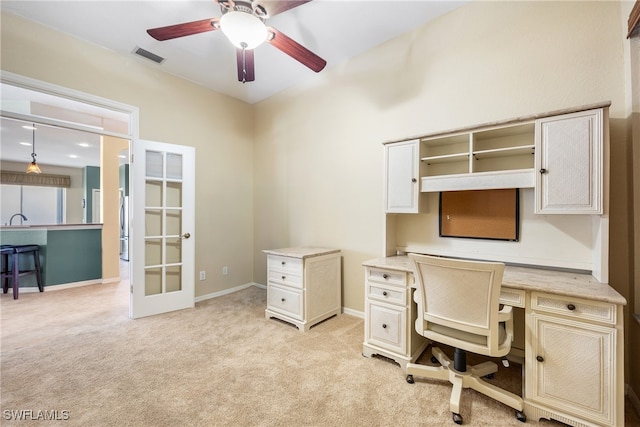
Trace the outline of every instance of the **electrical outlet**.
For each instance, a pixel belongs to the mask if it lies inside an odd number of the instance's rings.
[[[200,271],[199,275],[199,279],[202,281],[206,279],[206,272],[204,271]]]
[[[224,266],[222,270],[222,274],[226,276],[227,274],[228,276],[228,266]]]

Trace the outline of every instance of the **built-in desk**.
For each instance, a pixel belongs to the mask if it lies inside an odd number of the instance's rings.
[[[525,401],[525,413],[529,419],[550,418],[575,426],[605,425],[616,426],[624,424],[623,306],[627,303],[625,298],[607,284],[599,282],[588,274],[543,269],[506,266],[501,293],[501,303],[524,309],[525,327],[523,377],[523,397]],[[416,306],[412,299],[413,267],[407,255],[374,259],[365,262],[365,334],[362,354],[369,357],[376,354],[395,360],[404,370],[408,362],[414,362],[427,346],[426,340],[415,332]]]

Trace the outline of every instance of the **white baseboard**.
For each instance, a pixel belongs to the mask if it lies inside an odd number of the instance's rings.
[[[348,314],[353,316],[356,317],[364,319],[364,313],[360,311],[355,310],[343,307],[342,311],[343,311],[344,314]]]
[[[266,289],[267,287],[258,283],[252,282],[246,284],[237,286],[232,288],[221,291],[199,296],[194,299],[195,303],[210,299],[226,295],[254,286]]]
[[[48,285],[44,286],[45,292],[54,291],[72,288],[90,285],[96,285],[100,284],[105,283],[102,279],[95,279],[93,280],[76,282],[54,285]],[[39,292],[39,288],[36,286],[31,287],[20,287],[19,292],[22,293],[34,293]],[[114,280],[119,281],[120,279]]]

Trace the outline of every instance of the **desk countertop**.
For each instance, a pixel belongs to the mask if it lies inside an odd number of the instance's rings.
[[[317,247],[292,247],[288,248],[275,249],[265,250],[261,251],[266,254],[273,255],[284,256],[296,258],[307,258],[331,254],[334,253],[338,253],[341,251],[338,249],[325,248]]]
[[[520,289],[526,291],[536,291],[600,301],[617,304],[626,305],[626,299],[608,284],[599,282],[590,274],[561,271],[539,268],[517,267],[506,265],[503,277],[503,286],[513,289]],[[413,268],[411,262],[407,256],[392,256],[373,259],[364,262],[363,266],[368,267],[381,268],[413,273]]]

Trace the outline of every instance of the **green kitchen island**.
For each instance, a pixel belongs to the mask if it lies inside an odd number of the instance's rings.
[[[40,260],[43,280],[45,288],[49,286],[87,282],[86,284],[97,283],[102,280],[102,224],[75,224],[61,225],[23,226],[0,226],[0,245],[21,245],[34,244],[40,246]],[[38,291],[35,275],[27,275],[20,278],[20,291]],[[27,269],[26,263],[32,263],[32,257],[24,257],[20,261]]]

